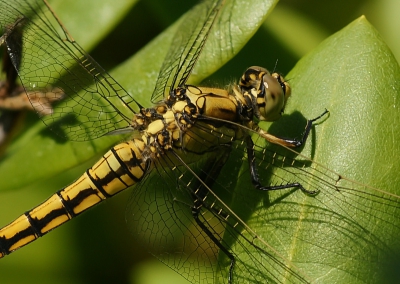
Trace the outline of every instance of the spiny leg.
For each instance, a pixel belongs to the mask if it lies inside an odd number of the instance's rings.
[[[318,120],[329,113],[329,111],[325,109],[325,110],[322,114],[317,117],[313,119],[307,120],[306,126],[302,136],[300,140],[294,139],[280,138],[266,132],[267,131],[261,130],[259,132],[260,136],[264,138],[268,141],[275,144],[282,145],[287,146],[285,147],[296,148],[301,147],[306,141],[312,128],[314,122]]]
[[[278,190],[292,188],[298,188],[307,194],[314,195],[318,193],[318,191],[311,191],[304,188],[300,183],[296,182],[278,185],[263,186],[260,181],[257,168],[256,163],[254,148],[254,144],[250,136],[246,138],[248,159],[250,171],[251,179],[254,186],[257,190],[267,191],[274,190]],[[301,147],[305,143],[307,139],[314,122],[316,121],[328,113],[326,109],[322,114],[315,118],[307,121],[306,127],[301,139],[300,140],[279,138],[261,130],[260,135],[270,142],[273,143],[287,146],[288,147]]]
[[[250,171],[250,174],[253,186],[258,190],[266,191],[286,189],[293,188],[298,188],[302,190],[304,192],[311,195],[315,195],[318,191],[311,191],[304,188],[300,183],[296,182],[279,185],[277,185],[263,186],[260,181],[256,164],[256,162],[254,150],[254,145],[252,140],[250,136],[246,138],[247,148],[247,152]]]
[[[198,176],[204,183],[199,182],[197,187],[194,187],[195,190],[192,189],[193,205],[191,209],[191,213],[194,219],[197,224],[201,229],[220,250],[228,257],[230,261],[228,279],[228,283],[232,283],[233,276],[233,272],[235,265],[235,257],[221,242],[215,235],[212,228],[209,228],[208,223],[201,220],[200,217],[202,208],[211,212],[220,220],[225,219],[223,210],[220,209],[215,206],[216,205],[210,206],[206,203],[207,196],[209,192],[208,187],[211,187],[217,178],[229,155],[229,147],[227,144],[228,148],[221,148],[225,152],[221,156],[215,159],[210,159],[204,168],[208,170],[203,172]],[[203,185],[207,185],[207,187]]]
[[[228,283],[232,283],[233,270],[235,265],[235,258],[231,252],[218,240],[207,226],[206,224],[201,221],[199,217],[200,213],[200,208],[202,208],[195,205],[192,209],[191,213],[197,224],[203,231],[224,254],[230,259],[229,272],[228,279]]]

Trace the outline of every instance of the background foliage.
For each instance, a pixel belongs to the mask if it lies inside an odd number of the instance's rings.
[[[50,234],[1,261],[0,274],[4,283],[55,283],[97,283],[101,282],[126,283],[167,283],[167,275],[171,275],[170,283],[183,280],[169,269],[142,250],[140,245],[133,243],[124,220],[125,206],[129,196],[128,190],[99,206],[90,210],[83,216],[59,228]],[[222,86],[236,80],[249,65],[259,65],[272,69],[278,59],[277,70],[286,75],[300,58],[314,48],[324,39],[363,14],[380,32],[399,61],[400,55],[400,41],[395,32],[399,19],[395,12],[400,10],[400,3],[395,0],[369,0],[326,1],[310,0],[301,1],[301,5],[296,0],[281,0],[265,23],[237,56],[206,81],[210,84]],[[127,5],[128,1],[103,0],[94,2],[97,11],[102,11],[99,16],[93,18],[88,6],[80,7],[81,1],[70,1],[59,4],[52,5],[74,38],[79,42],[83,42],[88,35],[93,35],[93,39],[84,46],[106,70],[112,70],[138,51],[150,40],[161,32],[198,1],[142,1],[133,6]],[[1,224],[5,224],[23,212],[41,202],[56,190],[63,187],[74,179],[93,163],[93,159],[82,165],[52,179],[36,183],[18,190],[3,192],[1,196]],[[27,124],[37,121],[35,115],[29,115]],[[119,5],[123,7],[118,13],[111,10]],[[83,26],[77,18],[86,18]],[[108,35],[98,43],[103,33]],[[153,279],[160,274],[162,279]],[[108,24],[104,26],[99,25],[103,22]],[[77,27],[74,23],[80,23]]]

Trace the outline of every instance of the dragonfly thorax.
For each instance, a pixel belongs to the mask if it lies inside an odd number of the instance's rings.
[[[236,96],[223,89],[196,87],[197,86],[186,85],[188,86],[177,88],[171,92],[167,98],[152,108],[144,108],[133,118],[133,128],[139,130],[141,135],[141,139],[146,145],[142,155],[145,159],[153,157],[154,158],[164,154],[166,150],[173,149],[178,150],[183,149],[190,152],[204,152],[204,145],[199,147],[199,142],[193,139],[193,133],[202,132],[197,134],[202,136],[207,143],[207,148],[212,149],[221,143],[230,143],[232,138],[226,140],[220,137],[216,138],[214,134],[206,134],[196,128],[211,128],[220,133],[229,134],[225,137],[233,137],[240,135],[240,131],[233,131],[234,126],[228,123],[221,122],[221,121],[232,122],[243,122],[243,118],[238,109],[242,107]],[[197,121],[200,116],[202,121]],[[187,134],[188,130],[192,133]],[[211,137],[204,138],[208,135]]]
[[[238,87],[244,98],[251,101],[254,114],[259,120],[274,121],[280,118],[284,110],[287,100],[290,95],[290,87],[289,85],[280,74],[276,73],[271,74],[269,71],[264,68],[256,66],[252,66],[247,69],[241,78]]]
[[[229,91],[223,89],[192,86],[188,85],[172,90],[167,98],[152,108],[144,108],[135,116],[133,127],[141,132],[141,137],[147,146],[144,156],[159,156],[166,150],[173,148],[191,150],[196,151],[197,146],[186,132],[199,124],[206,123],[208,128],[214,128],[221,133],[232,130],[236,127],[228,122],[244,124],[250,127],[254,115],[260,120],[274,121],[278,119],[283,112],[287,99],[290,94],[290,87],[280,74],[272,73],[261,67],[254,66],[247,69],[241,78],[240,82]],[[234,139],[241,137],[240,130],[236,135],[230,136]]]

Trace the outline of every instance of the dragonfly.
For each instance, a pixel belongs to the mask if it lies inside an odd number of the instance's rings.
[[[24,214],[9,225],[0,229],[0,245],[2,257],[29,243],[102,201],[127,188],[133,188],[127,211],[127,220],[132,230],[145,235],[151,252],[190,281],[196,283],[220,282],[225,283],[244,283],[286,282],[299,283],[316,282],[328,273],[313,266],[307,267],[312,262],[324,264],[324,268],[341,266],[320,258],[325,254],[334,251],[340,264],[356,258],[360,266],[345,269],[352,275],[365,271],[372,257],[378,259],[384,254],[391,256],[391,244],[396,223],[393,219],[399,211],[398,197],[385,192],[353,181],[290,149],[304,144],[313,124],[323,120],[325,116],[305,121],[305,131],[301,139],[283,139],[268,133],[257,126],[258,121],[280,119],[290,92],[289,84],[277,73],[270,73],[262,67],[250,67],[242,76],[238,84],[226,90],[188,85],[187,82],[217,18],[224,6],[224,1],[206,1],[195,7],[177,31],[155,84],[152,96],[153,107],[145,108],[74,42],[52,11],[40,2],[20,0],[12,4],[1,1],[3,38],[7,40],[13,31],[22,29],[26,54],[15,53],[11,44],[7,43],[14,60],[22,60],[20,65],[14,63],[26,92],[53,93],[54,88],[62,89],[66,100],[41,120],[51,128],[68,114],[69,122],[53,130],[76,141],[92,139],[108,134],[131,134],[132,138],[115,146],[76,181],[62,189],[40,205]],[[298,228],[305,223],[318,232],[318,239],[313,239]],[[303,259],[301,253],[293,254],[294,243],[300,243],[305,251],[311,251],[311,258]],[[296,207],[291,198],[299,195],[310,204]],[[305,210],[300,218],[293,218],[297,207]],[[380,238],[376,230],[385,232],[387,239]],[[167,242],[168,237],[180,239],[174,244]],[[31,14],[38,15],[38,22],[31,21]],[[77,69],[68,69],[68,64],[78,64]],[[326,245],[325,239],[334,240],[331,247]],[[365,216],[363,221],[354,217],[358,214]],[[31,39],[41,39],[39,45]],[[63,72],[67,73],[64,78],[58,76]],[[55,25],[49,25],[49,17]]]

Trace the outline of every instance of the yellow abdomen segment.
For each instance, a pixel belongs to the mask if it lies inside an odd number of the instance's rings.
[[[86,171],[80,178],[70,185],[57,192],[44,202],[38,206],[27,212],[8,225],[0,229],[0,258],[25,245],[33,241],[78,215],[87,209],[91,207],[140,181],[149,169],[150,161],[144,162],[141,154],[145,146],[144,142],[137,139],[119,144],[106,153],[94,166]]]

